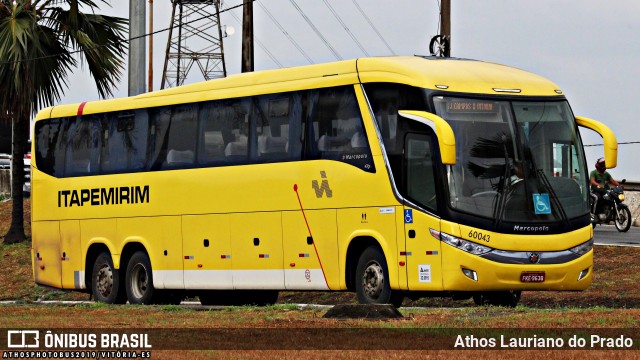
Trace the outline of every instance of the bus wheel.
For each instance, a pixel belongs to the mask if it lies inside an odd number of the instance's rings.
[[[128,300],[132,304],[150,304],[153,302],[154,294],[153,280],[150,261],[148,256],[145,252],[138,251],[133,255],[129,261],[126,272],[126,291]]]
[[[397,307],[401,305],[403,297],[399,292],[395,292],[390,289],[388,272],[386,260],[380,248],[375,246],[370,246],[364,250],[358,262],[356,270],[356,290],[358,301],[364,304],[392,304]]]
[[[93,297],[95,301],[111,304],[118,303],[122,304],[126,302],[126,297],[124,292],[120,285],[120,280],[119,271],[115,269],[110,254],[106,252],[101,252],[94,263],[92,271],[92,279],[91,284]]]
[[[484,306],[488,305],[495,306],[514,307],[517,306],[521,296],[521,291],[506,291],[484,292],[478,293],[473,295],[473,299],[475,304],[480,306]]]

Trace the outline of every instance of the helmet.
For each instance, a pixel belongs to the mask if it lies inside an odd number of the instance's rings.
[[[606,166],[604,158],[599,158],[596,162],[595,166],[597,170],[602,170],[600,171],[606,170]]]

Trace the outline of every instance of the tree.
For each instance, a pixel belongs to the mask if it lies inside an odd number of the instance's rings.
[[[112,95],[112,90],[119,81],[123,70],[126,47],[127,19],[96,14],[98,3],[109,4],[106,0],[22,0],[16,1],[0,0],[0,108],[0,112],[9,115],[13,122],[12,137],[12,152],[13,202],[11,227],[4,238],[4,243],[13,243],[25,240],[23,220],[23,186],[24,178],[23,159],[27,149],[31,116],[42,107],[51,106],[60,101],[67,84],[68,76],[79,64],[87,67],[96,84],[100,98]]]

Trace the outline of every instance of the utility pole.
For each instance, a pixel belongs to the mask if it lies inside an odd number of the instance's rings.
[[[130,39],[135,39],[130,41],[129,47],[128,70],[128,95],[132,96],[145,93],[145,68],[146,64],[145,53],[146,49],[145,32],[145,19],[146,5],[144,1],[136,0],[129,0],[130,10]]]
[[[253,24],[253,0],[249,0],[244,3],[243,8],[243,26],[242,57],[241,72],[250,72],[254,71],[254,47]]]
[[[429,50],[432,56],[449,57],[451,56],[451,0],[441,0],[440,5],[440,34],[437,35],[431,38],[431,42],[429,42]]]
[[[148,84],[147,91],[152,93],[153,89],[153,0],[149,0],[149,45],[148,54],[149,58],[148,73]]]
[[[451,43],[451,0],[441,0],[441,7],[440,22],[441,26],[440,30],[440,34],[446,41],[446,45],[443,50],[443,57],[450,57]]]

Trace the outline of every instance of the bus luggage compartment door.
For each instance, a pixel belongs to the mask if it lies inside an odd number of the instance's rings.
[[[229,215],[223,214],[215,214],[213,215],[199,215],[183,216],[183,227],[184,279],[185,289],[233,289],[232,274],[232,256],[230,238]]]
[[[238,213],[230,215],[231,242],[233,257],[232,261],[234,289],[270,289],[277,290],[284,289],[284,280],[282,234],[282,218],[280,212],[258,212],[254,213]]]
[[[286,211],[282,213],[285,279],[286,290],[326,290],[339,288],[338,245],[336,237],[337,229],[335,208],[325,210],[307,210],[304,215],[301,211]]]

